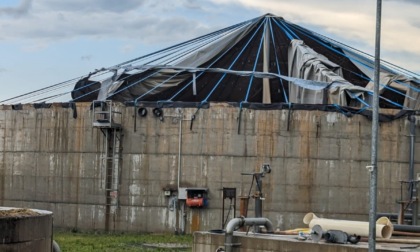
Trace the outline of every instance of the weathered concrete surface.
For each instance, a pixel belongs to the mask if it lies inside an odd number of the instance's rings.
[[[262,162],[270,163],[273,171],[263,179],[265,196],[264,215],[272,221],[276,228],[287,229],[302,226],[303,215],[311,211],[322,217],[368,220],[368,199],[369,175],[365,167],[370,163],[370,140],[371,122],[364,117],[356,115],[350,118],[342,114],[317,111],[293,111],[288,123],[288,110],[243,110],[240,135],[238,132],[238,109],[225,105],[214,105],[207,109],[200,109],[190,131],[190,119],[196,109],[182,109],[182,134],[180,139],[178,122],[173,118],[179,115],[175,108],[165,108],[163,122],[153,116],[150,107],[148,117],[134,119],[134,108],[121,106],[123,134],[121,181],[119,196],[120,207],[115,215],[111,216],[113,230],[152,232],[173,231],[177,228],[176,213],[168,208],[169,198],[164,196],[163,187],[177,188],[178,162],[181,162],[181,187],[209,187],[209,208],[200,210],[186,208],[186,232],[196,229],[205,230],[221,228],[222,187],[236,187],[238,196],[247,195],[251,184],[251,178],[239,173],[259,171]],[[46,209],[54,212],[54,226],[82,229],[105,229],[105,169],[103,165],[104,137],[100,130],[92,128],[90,104],[80,102],[77,106],[78,117],[74,120],[72,109],[64,108],[58,103],[47,109],[35,109],[30,105],[25,105],[22,110],[12,110],[11,106],[0,106],[0,205]],[[404,118],[380,125],[378,168],[378,212],[396,212],[398,208],[395,202],[400,196],[400,181],[408,178],[409,151],[408,120]],[[416,130],[416,154],[420,149],[420,126]],[[415,173],[420,172],[420,155],[415,156]],[[181,160],[177,159],[179,139],[182,143]],[[249,217],[254,215],[252,199],[249,206]]]
[[[234,243],[240,245],[233,248],[233,252],[301,252],[305,251],[316,252],[368,252],[368,242],[360,242],[356,245],[348,244],[336,244],[326,243],[323,241],[316,243],[310,240],[302,241],[297,240],[295,236],[272,235],[266,234],[256,234],[240,232],[235,232]],[[224,246],[225,238],[224,234],[217,234],[206,232],[195,232],[194,235],[193,252],[210,252],[217,251],[217,249]],[[377,243],[376,248],[376,252],[407,251],[407,249],[402,249],[399,247],[413,247],[408,244]],[[411,251],[419,251],[417,250],[410,250]]]
[[[0,251],[15,252],[28,252],[39,251],[48,252],[52,251],[53,225],[53,216],[52,212],[40,210],[32,209],[31,210],[40,215],[21,215],[7,216],[9,215],[0,216]],[[11,210],[11,208],[0,207],[0,211],[4,211]]]

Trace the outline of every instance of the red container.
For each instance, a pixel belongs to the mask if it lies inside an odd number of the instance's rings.
[[[192,207],[200,207],[204,206],[204,199],[202,198],[187,198],[186,202],[187,206]]]

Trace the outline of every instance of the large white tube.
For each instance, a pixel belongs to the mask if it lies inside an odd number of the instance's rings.
[[[309,229],[316,225],[321,225],[322,230],[326,231],[331,230],[340,230],[349,234],[350,235],[357,235],[367,237],[369,236],[369,222],[355,221],[341,220],[331,219],[319,218],[313,213],[309,213],[304,216],[303,221],[304,223],[309,225]],[[376,237],[381,238],[389,239],[392,235],[393,230],[393,226],[387,217],[382,217],[376,221]]]

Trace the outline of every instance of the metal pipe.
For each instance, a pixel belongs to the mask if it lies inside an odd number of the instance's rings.
[[[410,147],[409,168],[409,181],[414,181],[414,151],[415,147],[416,119],[414,115],[411,115],[407,118],[410,122]],[[412,225],[417,225],[418,206],[417,195],[417,183],[412,183],[411,185],[412,209],[413,213],[412,218]]]
[[[263,205],[262,198],[263,197],[262,190],[262,174],[256,174],[255,176],[257,187],[257,191],[255,195],[254,194],[255,200],[255,217],[257,218],[261,218],[262,216],[262,207],[263,209],[262,203]],[[254,227],[254,231],[255,233],[259,233],[260,231],[259,226],[257,225],[255,226]]]
[[[181,161],[182,143],[182,114],[180,111],[179,118],[179,137],[178,154],[178,168],[177,183],[177,187],[179,193],[180,182],[181,170]]]
[[[416,128],[415,130],[416,124],[416,118],[414,115],[410,115],[408,118],[408,119],[410,122],[410,150],[409,169],[409,179],[410,181],[414,180],[414,154],[415,144]]]
[[[179,122],[179,133],[178,155],[178,163],[177,182],[177,187],[178,197],[179,195],[180,187],[181,167],[181,163],[182,143],[182,111],[178,109],[179,115],[177,115]],[[179,230],[179,215],[178,208],[177,206],[175,210],[176,218],[176,229],[175,233],[177,234]],[[184,214],[182,210],[181,212],[182,216],[182,220],[181,220],[182,225],[185,225],[185,223],[182,223],[184,221],[183,214]],[[176,205],[178,206],[179,202],[177,201]],[[182,230],[184,227],[181,228],[181,229]]]
[[[137,103],[135,100],[134,107],[134,132],[136,132],[137,126],[137,122],[136,124],[137,118],[137,112],[138,114],[137,109]]]
[[[370,181],[369,200],[370,205],[369,216],[369,235],[368,252],[376,252],[376,222],[377,200],[377,155],[378,157],[377,149],[378,145],[379,115],[379,89],[380,67],[381,69],[380,60],[380,51],[381,29],[381,20],[382,4],[382,0],[377,0],[376,18],[375,49],[375,66],[374,77],[373,100],[372,105],[373,109],[372,114],[372,130],[371,153]]]
[[[181,204],[180,209],[181,207],[181,215],[182,219],[181,224],[181,234],[183,235],[185,234],[186,218],[185,205],[185,201],[183,201],[179,204]]]
[[[248,210],[249,196],[241,196],[239,197],[240,201],[240,204],[239,215],[246,218],[247,216]]]
[[[384,217],[388,217],[390,219],[397,219],[399,215],[398,213],[377,213],[377,218]],[[410,213],[406,213],[404,216],[405,219],[412,219],[412,216],[414,216]],[[420,215],[418,215],[418,218],[420,218]]]
[[[420,233],[420,226],[412,225],[403,225],[395,224],[393,225],[394,227],[394,231],[400,231],[409,232]]]
[[[256,174],[255,177],[256,177],[257,191],[255,197],[255,217],[258,218],[262,217],[262,196],[263,198],[262,191],[262,174]]]
[[[244,217],[248,217],[248,212],[249,198],[251,197],[247,196],[240,196],[240,203],[239,216]],[[245,228],[243,227],[239,230],[244,231],[245,231]]]
[[[274,229],[272,224],[270,220],[266,218],[247,218],[239,217],[230,220],[226,227],[225,240],[225,251],[228,252],[232,252],[233,248],[233,246],[237,245],[239,245],[234,243],[233,238],[233,233],[235,229],[245,226],[249,226],[264,225],[267,230],[268,233],[273,233]]]

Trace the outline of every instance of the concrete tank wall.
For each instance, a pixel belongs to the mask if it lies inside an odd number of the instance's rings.
[[[303,226],[302,219],[309,210],[325,217],[368,220],[368,205],[369,175],[365,167],[370,163],[371,122],[363,116],[346,117],[342,114],[317,111],[292,111],[289,119],[288,110],[244,110],[241,119],[241,131],[238,135],[238,109],[225,105],[214,105],[207,109],[199,109],[190,131],[190,120],[197,108],[183,108],[181,166],[181,187],[209,187],[209,207],[205,209],[186,209],[186,232],[221,228],[222,187],[237,187],[237,196],[248,194],[251,183],[251,176],[241,176],[242,172],[258,172],[262,163],[271,163],[272,173],[263,178],[263,189],[265,193],[264,214],[278,228],[287,229]],[[105,228],[106,209],[105,186],[106,172],[102,162],[104,137],[100,130],[92,127],[90,104],[80,103],[77,107],[77,119],[73,118],[73,110],[55,103],[51,108],[36,109],[26,104],[22,110],[14,110],[9,106],[0,106],[0,205],[7,206],[45,209],[54,212],[54,224],[60,227],[101,230]],[[163,187],[176,188],[178,175],[179,123],[174,120],[179,111],[174,108],[165,108],[163,122],[152,115],[151,107],[146,117],[134,117],[134,107],[119,106],[122,116],[123,127],[121,184],[119,194],[120,206],[111,219],[111,229],[120,231],[171,232],[178,228],[182,218],[177,221],[176,212],[168,208],[169,198],[164,195]],[[407,179],[409,162],[409,121],[405,118],[380,125],[378,195],[378,212],[396,212],[400,191],[400,180]],[[420,155],[415,156],[415,172],[420,172]],[[420,149],[420,136],[415,142],[416,154]],[[253,216],[253,203],[251,199],[249,216]],[[415,134],[420,135],[420,130],[417,125]]]
[[[52,247],[53,239],[53,214],[49,211],[34,209],[25,209],[0,207],[0,251],[15,252],[31,252],[36,251],[49,252],[53,251]]]

